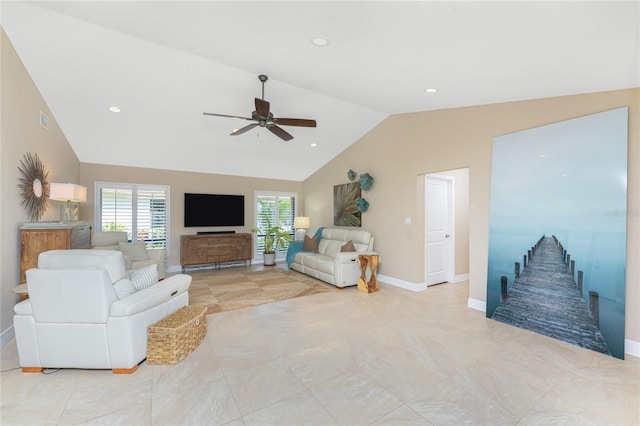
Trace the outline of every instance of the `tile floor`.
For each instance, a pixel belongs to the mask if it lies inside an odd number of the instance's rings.
[[[467,308],[467,283],[437,285],[419,294],[382,284],[380,293],[365,294],[354,288],[207,316],[207,336],[199,348],[176,366],[153,366],[143,363],[132,376],[115,376],[109,371],[63,370],[50,374],[23,374],[18,370],[4,371],[18,365],[14,340],[2,347],[1,400],[1,425],[89,424],[104,425],[428,425],[490,424],[523,425],[569,424],[640,425],[640,359],[629,356],[622,361],[484,318],[484,314]]]

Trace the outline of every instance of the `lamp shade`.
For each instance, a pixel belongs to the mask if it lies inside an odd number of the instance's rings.
[[[295,217],[294,222],[294,228],[299,229],[309,229],[310,227],[310,218],[301,216],[299,217]]]
[[[49,199],[53,200],[73,202],[86,202],[87,192],[87,188],[83,186],[69,183],[50,183]]]

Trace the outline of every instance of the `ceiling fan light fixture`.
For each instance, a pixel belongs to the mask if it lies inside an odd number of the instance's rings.
[[[279,126],[316,127],[317,125],[316,121],[312,119],[288,118],[276,118],[270,110],[270,103],[264,99],[264,84],[269,78],[261,73],[258,77],[262,85],[262,98],[254,98],[255,109],[249,117],[203,112],[203,115],[240,119],[254,122],[243,127],[234,130],[229,134],[232,136],[240,135],[254,128],[265,128],[284,141],[292,140],[293,136]]]
[[[311,40],[312,44],[319,47],[325,47],[329,45],[329,41],[325,38],[321,37],[313,37]]]

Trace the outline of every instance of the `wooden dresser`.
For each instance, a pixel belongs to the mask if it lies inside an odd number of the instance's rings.
[[[252,253],[252,234],[246,233],[239,233],[235,234],[216,234],[194,235],[181,235],[181,243],[180,262],[183,270],[189,266],[214,264],[215,265],[223,262],[244,261],[251,261]]]
[[[60,249],[91,249],[91,225],[87,222],[76,222],[72,223],[54,222],[37,222],[35,223],[26,223],[21,227],[20,270],[20,282],[21,284],[26,282],[25,272],[29,269],[37,267],[39,254],[45,251]]]

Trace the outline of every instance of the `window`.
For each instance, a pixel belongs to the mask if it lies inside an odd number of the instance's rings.
[[[255,196],[255,213],[256,227],[262,229],[266,229],[267,217],[271,222],[272,226],[280,225],[280,227],[287,231],[293,236],[295,236],[294,221],[296,213],[296,193],[285,193],[256,191]],[[256,242],[254,245],[254,257],[258,258],[262,256],[264,251],[264,234],[256,233]],[[285,255],[288,244],[282,249],[278,248],[276,255]]]
[[[105,183],[97,182],[95,186],[95,229],[102,231],[127,231],[129,241],[145,241],[147,248],[163,248],[168,250],[168,238],[169,232],[168,225],[169,187],[162,185],[148,185]]]

